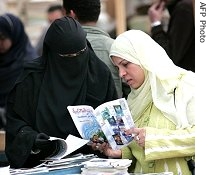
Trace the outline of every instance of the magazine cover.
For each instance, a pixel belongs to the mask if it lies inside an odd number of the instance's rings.
[[[93,143],[102,143],[106,141],[108,141],[107,140],[99,124],[96,119],[95,115],[94,114],[94,109],[90,106],[82,105],[78,105],[80,106],[68,106],[68,109],[75,124],[78,130],[78,131],[83,139],[89,140],[89,144]]]

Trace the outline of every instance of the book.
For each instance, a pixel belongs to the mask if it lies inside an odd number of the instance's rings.
[[[67,138],[65,139],[54,137],[50,137],[50,140],[57,143],[56,144],[56,149],[53,154],[46,158],[44,161],[60,160],[61,159],[73,152],[84,145],[88,143],[88,141],[74,136],[70,134],[69,134]],[[73,143],[75,144],[72,144]]]
[[[68,106],[67,108],[82,138],[86,140],[89,140],[89,144],[95,143],[99,143],[108,142],[113,150],[120,149],[129,144],[133,139],[133,135],[126,135],[124,131],[133,127],[134,127],[134,123],[128,106],[127,102],[125,98],[121,98],[116,100],[110,101],[102,104],[95,109],[90,106],[86,105]]]

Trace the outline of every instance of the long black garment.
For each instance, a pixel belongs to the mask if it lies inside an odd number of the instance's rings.
[[[117,99],[117,92],[110,72],[107,66],[95,55],[86,39],[86,34],[83,30],[78,22],[69,17],[64,17],[53,22],[48,31],[45,38],[42,57],[33,62],[26,65],[25,70],[10,95],[8,101],[8,107],[6,133],[6,154],[11,167],[19,168],[22,167],[32,167],[40,163],[40,160],[46,157],[45,151],[35,155],[30,154],[33,146],[36,135],[42,132],[50,136],[65,138],[70,134],[80,137],[80,136],[68,112],[67,107],[69,105],[85,104],[90,105],[94,108],[103,103],[112,100]],[[79,153],[89,154],[93,152],[89,146],[85,145],[74,153]],[[64,57],[59,55],[69,54],[73,54],[78,56],[70,57]]]
[[[0,35],[5,37],[11,40],[12,44],[11,48],[6,52],[4,53],[0,53],[0,107],[6,107],[6,102],[7,96],[10,91],[23,68],[24,61],[31,60],[37,57],[39,55],[37,55],[35,50],[32,46],[30,41],[25,31],[24,26],[21,20],[17,17],[12,14],[8,13],[6,13],[0,16]]]
[[[164,31],[162,25],[157,26],[153,27],[151,31],[152,37],[155,41],[159,43],[166,51],[169,56],[176,65],[185,69],[195,72],[195,27],[192,0],[174,0],[174,2],[167,6],[170,16],[169,24],[167,32]]]

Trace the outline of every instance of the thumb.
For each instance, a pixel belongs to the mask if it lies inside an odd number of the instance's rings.
[[[135,127],[132,127],[132,128],[125,130],[125,134],[128,135],[136,134],[137,132]]]

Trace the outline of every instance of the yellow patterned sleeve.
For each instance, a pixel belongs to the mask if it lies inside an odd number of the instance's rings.
[[[153,127],[146,127],[145,150],[145,157],[146,161],[153,160],[170,158],[194,156],[195,154],[195,126],[193,126],[185,129],[174,130],[166,129],[151,128]]]

